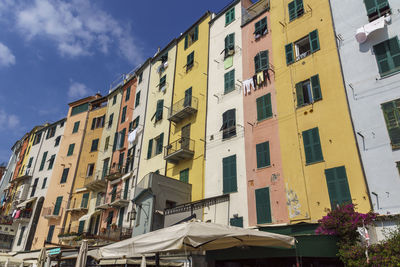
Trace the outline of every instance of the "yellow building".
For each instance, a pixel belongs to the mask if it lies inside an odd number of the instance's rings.
[[[283,170],[285,179],[288,208],[291,222],[300,221],[315,222],[326,214],[326,209],[334,208],[339,204],[351,202],[357,205],[359,211],[367,213],[371,208],[364,176],[357,149],[346,98],[328,1],[312,0],[297,1],[281,0],[271,2],[271,20],[274,66],[279,129]]]
[[[71,236],[71,233],[81,233],[88,228],[90,219],[93,212],[88,213],[90,199],[97,197],[95,196],[91,196],[91,192],[86,186],[87,184],[92,183],[95,178],[96,172],[96,166],[95,166],[100,148],[100,142],[105,124],[105,116],[107,109],[107,97],[102,97],[89,103],[89,111],[82,148],[78,165],[74,184],[73,184],[71,200],[67,209],[67,217],[65,225],[65,232],[66,236]],[[90,216],[82,216],[87,214]]]
[[[204,198],[204,156],[207,92],[208,54],[209,32],[209,22],[211,18],[211,13],[207,12],[178,39],[173,99],[170,109],[169,118],[171,122],[169,142],[164,151],[164,157],[167,161],[167,170],[166,175],[173,178],[182,180],[192,184],[192,200],[195,201]]]

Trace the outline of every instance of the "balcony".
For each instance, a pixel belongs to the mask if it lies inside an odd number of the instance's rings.
[[[107,200],[106,195],[105,195],[101,197],[99,197],[97,198],[95,208],[97,210],[102,209],[106,209],[110,208],[110,207]]]
[[[128,206],[129,202],[129,190],[121,190],[119,191],[110,193],[109,196],[109,202],[108,202],[111,207],[115,207],[117,208],[124,207]]]
[[[164,154],[164,159],[171,163],[177,163],[182,160],[189,159],[193,158],[194,154],[194,147],[195,143],[192,139],[185,137],[181,137],[181,138],[177,140],[165,147]]]
[[[101,173],[103,172],[99,172],[92,176],[85,179],[84,185],[88,190],[95,191],[105,191],[106,189],[107,183],[105,180],[105,176]]]
[[[54,207],[45,207],[44,209],[43,207],[42,216],[46,219],[57,219],[61,218],[61,217],[63,213],[63,208],[60,208],[58,212],[54,212]]]
[[[23,173],[11,181],[9,182],[14,183],[18,183],[24,180],[32,178],[33,170],[33,168],[27,168]]]
[[[262,13],[270,8],[270,0],[262,0],[258,1],[253,4],[246,9],[243,9],[242,21],[242,25],[244,25],[248,22],[250,21],[261,13]]]
[[[98,236],[92,236],[96,238],[103,239],[113,241],[121,241],[132,237],[132,228],[122,227],[118,227],[114,228],[110,227],[111,228],[101,228]]]
[[[14,222],[24,223],[29,222],[32,215],[32,209],[24,209],[26,210],[21,210],[18,218],[14,218]]]
[[[107,171],[106,170],[105,174],[104,178],[108,180],[108,181],[112,181],[121,178],[122,176],[125,172],[125,168],[123,166],[119,165],[116,165],[112,167]]]
[[[21,185],[20,186],[14,197],[14,202],[15,200],[16,204],[20,204],[21,203],[27,199],[30,186],[29,181],[30,180],[24,180],[23,184]]]
[[[170,110],[168,120],[177,123],[197,112],[198,108],[198,100],[196,97],[190,96],[182,99],[177,102],[177,103],[173,104]]]
[[[74,203],[73,205],[69,205],[71,206],[65,210],[68,212],[77,214],[82,213],[86,213],[88,210],[87,205],[88,207],[88,203],[82,203],[84,204],[78,203],[79,204]]]

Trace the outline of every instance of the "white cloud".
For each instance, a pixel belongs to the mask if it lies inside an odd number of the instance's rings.
[[[97,51],[107,54],[111,48],[116,47],[118,53],[132,63],[140,63],[143,59],[140,48],[136,45],[129,27],[120,23],[110,15],[88,0],[74,0],[70,1],[56,0],[36,0],[29,6],[30,1],[24,3],[26,5],[18,5],[16,13],[16,24],[18,28],[29,40],[35,38],[47,38],[53,41],[61,55],[66,56],[73,57],[85,55],[90,55]]]
[[[17,129],[20,125],[20,120],[18,116],[13,114],[8,114],[7,112],[2,109],[0,109],[0,131],[7,130],[12,130]]]
[[[0,66],[4,66],[6,67],[12,65],[13,65],[17,62],[16,61],[15,57],[9,48],[2,43],[0,41]]]
[[[81,98],[91,95],[92,93],[90,89],[86,87],[87,86],[83,84],[78,82],[72,82],[68,90],[68,97],[75,100]]]

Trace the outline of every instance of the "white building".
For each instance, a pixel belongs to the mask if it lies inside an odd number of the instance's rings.
[[[330,0],[338,46],[346,89],[356,137],[365,172],[374,211],[382,215],[400,213],[400,178],[399,174],[400,168],[400,46],[399,38],[400,28],[400,1],[396,0]]]
[[[41,213],[44,200],[52,174],[53,168],[59,148],[60,143],[64,132],[64,125],[66,120],[65,118],[44,127],[38,128],[29,154],[28,165],[30,169],[29,174],[30,179],[20,187],[21,192],[16,206],[20,211],[20,215],[18,219],[14,219],[14,224],[17,224],[17,230],[12,249],[14,251],[21,251],[30,250],[35,233],[38,221]]]
[[[248,226],[246,171],[244,149],[243,94],[241,84],[242,77],[241,24],[241,1],[234,1],[226,7],[210,21],[209,62],[206,138],[205,194],[204,199],[229,194],[228,200],[220,203],[216,200],[216,204],[204,208],[204,220],[222,224],[230,224],[244,227]]]

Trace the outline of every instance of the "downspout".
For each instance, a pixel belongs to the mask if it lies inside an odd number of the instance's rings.
[[[358,157],[363,175],[364,181],[366,186],[366,190],[368,195],[368,198],[371,209],[373,209],[373,206],[371,198],[371,191],[370,193],[368,182],[367,182],[365,170],[361,155],[359,146],[357,141],[357,137],[355,133],[354,123],[351,114],[350,104],[349,104],[347,91],[346,88],[346,84],[344,79],[344,75],[343,71],[341,58],[336,40],[335,39],[335,44],[338,56],[339,63],[342,80],[346,97],[346,100],[348,112],[350,119],[351,124],[353,131],[354,140],[356,145],[358,156]],[[334,36],[336,36],[336,32],[331,3],[332,0],[328,1],[329,5]]]

